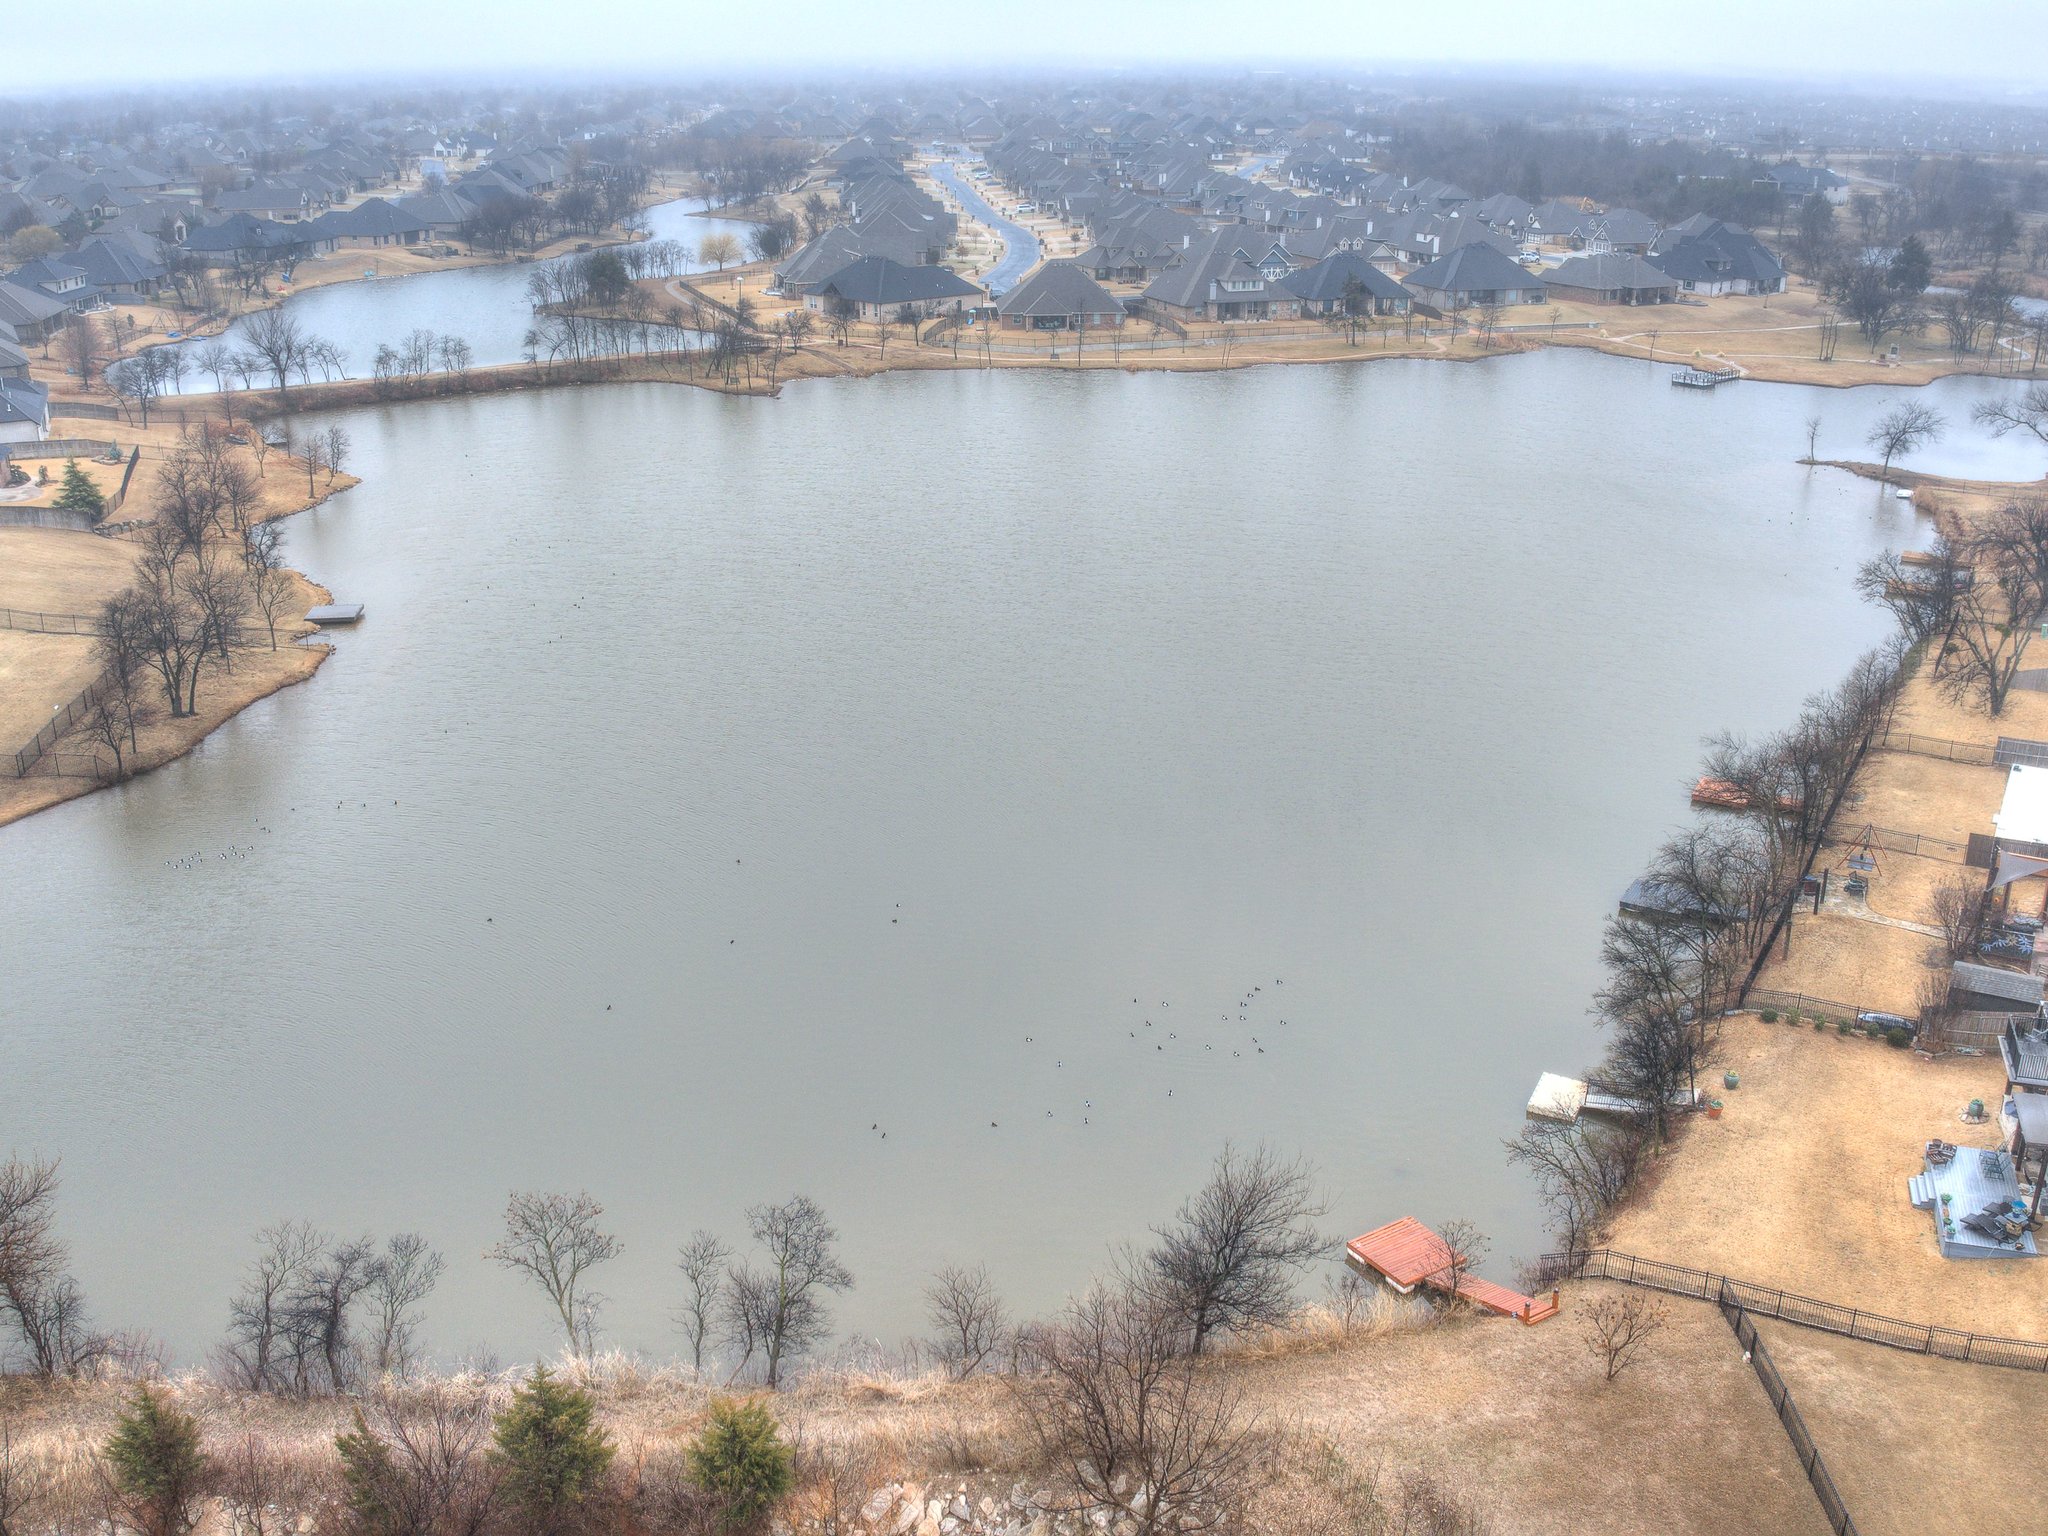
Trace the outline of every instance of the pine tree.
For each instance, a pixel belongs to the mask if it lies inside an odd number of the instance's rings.
[[[111,1480],[127,1507],[125,1512],[141,1536],[185,1536],[198,1521],[200,1492],[208,1471],[196,1420],[168,1403],[146,1385],[137,1388],[104,1450]]]
[[[595,1404],[589,1393],[558,1380],[544,1367],[537,1367],[529,1380],[518,1388],[494,1427],[494,1457],[503,1472],[503,1489],[510,1502],[540,1530],[559,1529],[599,1495],[615,1450],[607,1435],[593,1423]]]
[[[352,1429],[335,1437],[350,1528],[370,1536],[382,1536],[400,1531],[402,1523],[395,1496],[397,1474],[389,1447],[369,1428],[359,1407],[354,1413]]]
[[[54,504],[59,509],[86,513],[95,524],[104,517],[106,509],[105,497],[74,459],[67,459],[61,487]]]
[[[792,1452],[779,1436],[777,1423],[766,1405],[758,1400],[739,1402],[715,1398],[709,1408],[709,1421],[686,1455],[692,1479],[700,1488],[724,1501],[723,1523],[729,1528],[749,1526],[764,1516],[793,1485]]]

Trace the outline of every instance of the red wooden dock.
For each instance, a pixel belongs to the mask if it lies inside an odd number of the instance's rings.
[[[1420,1284],[1443,1290],[1449,1248],[1439,1235],[1412,1217],[1403,1217],[1349,1241],[1346,1255],[1354,1267],[1377,1273],[1405,1295]],[[1546,1299],[1533,1298],[1478,1277],[1466,1273],[1457,1280],[1456,1294],[1482,1308],[1533,1325],[1556,1315],[1561,1308],[1555,1291]]]

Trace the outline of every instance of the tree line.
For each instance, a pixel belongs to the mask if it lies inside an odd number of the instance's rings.
[[[1887,731],[1908,672],[1908,645],[1902,638],[1864,655],[1840,684],[1806,700],[1792,726],[1755,740],[1727,733],[1710,739],[1702,770],[1729,787],[1741,808],[1689,826],[1663,841],[1644,872],[1640,910],[1620,909],[1605,925],[1601,946],[1603,979],[1592,1008],[1608,1042],[1592,1080],[1635,1105],[1634,1115],[1616,1122],[1531,1120],[1507,1146],[1509,1161],[1531,1173],[1560,1249],[1574,1252],[1590,1245],[1603,1218],[1626,1196],[1651,1149],[1669,1138],[1676,1106],[1696,1099],[1725,1015],[1735,1006],[1785,922],[1863,760]]]
[[[529,1191],[508,1198],[501,1237],[485,1254],[542,1297],[571,1357],[562,1377],[537,1367],[503,1400],[478,1381],[422,1374],[418,1328],[446,1261],[423,1236],[336,1236],[295,1220],[262,1230],[210,1365],[213,1378],[246,1391],[294,1399],[340,1398],[353,1404],[347,1426],[313,1467],[251,1433],[208,1444],[200,1425],[146,1379],[93,1459],[90,1505],[119,1528],[183,1536],[211,1500],[244,1530],[303,1526],[355,1536],[593,1530],[631,1520],[650,1532],[753,1529],[770,1516],[844,1531],[881,1474],[855,1451],[783,1437],[768,1398],[714,1398],[694,1439],[620,1468],[589,1391],[605,1302],[594,1281],[622,1246],[590,1194]],[[1288,1326],[1300,1316],[1299,1277],[1336,1246],[1320,1225],[1328,1207],[1309,1164],[1270,1151],[1224,1147],[1203,1186],[1141,1246],[1117,1251],[1107,1271],[1046,1320],[1014,1322],[984,1267],[945,1266],[924,1294],[932,1336],[920,1347],[950,1378],[998,1377],[1043,1488],[1040,1509],[1103,1522],[1135,1515],[1137,1530],[1177,1535],[1240,1525],[1268,1478],[1272,1435],[1231,1374],[1204,1363],[1220,1339]],[[677,1325],[690,1348],[691,1374],[778,1391],[831,1333],[830,1299],[853,1288],[832,1224],[814,1200],[798,1195],[748,1208],[744,1252],[700,1229],[679,1249]],[[21,1367],[46,1379],[151,1371],[153,1348],[91,1331],[54,1227],[55,1164],[14,1159],[0,1165],[0,1316]],[[10,1452],[0,1414],[0,1509],[10,1533],[39,1532],[40,1469]],[[1369,1479],[1348,1485],[1353,1532],[1403,1529]],[[1445,1229],[1444,1276],[1453,1281],[1483,1240],[1454,1224]]]

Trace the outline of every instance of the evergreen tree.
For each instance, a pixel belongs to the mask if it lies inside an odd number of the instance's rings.
[[[496,1424],[494,1457],[503,1472],[503,1487],[508,1500],[540,1531],[555,1531],[569,1525],[600,1492],[615,1450],[608,1438],[594,1423],[594,1401],[588,1392],[557,1380],[545,1367],[536,1367],[532,1377],[518,1388]]]
[[[335,1437],[350,1528],[369,1536],[394,1536],[401,1528],[402,1520],[395,1495],[397,1475],[391,1452],[383,1440],[371,1432],[359,1408],[354,1411],[353,1428]]]
[[[757,1400],[739,1402],[715,1398],[709,1408],[709,1421],[686,1455],[691,1476],[697,1485],[723,1502],[722,1523],[728,1528],[746,1527],[760,1520],[793,1485],[792,1450],[779,1438],[778,1427],[766,1404]]]
[[[104,1451],[112,1484],[126,1505],[125,1513],[141,1536],[185,1536],[198,1521],[200,1493],[208,1471],[196,1420],[168,1403],[146,1385],[138,1388],[121,1415]]]
[[[1931,256],[1918,235],[1908,235],[1895,252],[1889,265],[1888,276],[1893,289],[1910,296],[1917,296],[1925,290],[1931,280],[1932,270]]]
[[[61,509],[85,513],[96,523],[105,516],[107,501],[94,482],[87,476],[74,459],[67,459],[61,487],[54,505]]]

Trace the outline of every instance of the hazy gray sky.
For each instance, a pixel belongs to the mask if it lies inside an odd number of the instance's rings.
[[[25,24],[7,28],[7,83],[80,86],[343,74],[618,70],[641,74],[747,65],[769,70],[837,64],[994,66],[1053,63],[1087,66],[1217,63],[1359,64],[1436,61],[1553,66],[1579,63],[1697,73],[1760,73],[1813,81],[1904,76],[2040,88],[2048,44],[2047,0],[1511,0],[1419,0],[1374,5],[1353,0],[1297,0],[1277,6],[1234,0],[860,0],[768,0],[757,4],[603,0],[114,0],[80,10],[72,25]]]

